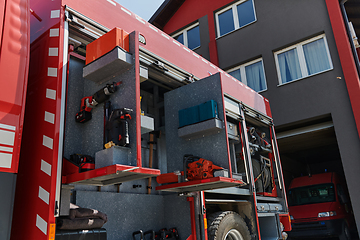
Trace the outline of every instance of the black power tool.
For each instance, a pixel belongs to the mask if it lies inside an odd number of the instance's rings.
[[[131,109],[126,108],[122,108],[120,109],[114,109],[111,113],[108,121],[106,125],[106,129],[108,132],[108,141],[111,142],[111,141],[116,145],[121,146],[125,146],[129,145],[130,141],[129,134],[129,120],[131,119],[131,115],[130,114],[134,111]]]
[[[116,83],[114,81],[112,84],[108,84],[104,87],[91,96],[88,96],[81,99],[81,104],[80,111],[76,114],[75,118],[76,122],[80,123],[84,123],[92,119],[92,115],[91,111],[93,107],[94,107],[101,103],[102,103],[109,99],[111,94],[112,94],[117,90],[117,86],[121,84],[122,83],[121,81]]]

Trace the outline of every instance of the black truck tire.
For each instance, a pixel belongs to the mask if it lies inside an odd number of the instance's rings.
[[[223,212],[218,212],[211,214],[208,218],[208,240],[251,240],[250,233],[246,224],[242,217],[238,214],[232,211],[225,211]]]

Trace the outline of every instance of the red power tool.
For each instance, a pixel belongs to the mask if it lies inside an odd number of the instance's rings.
[[[215,177],[214,176],[214,171],[219,170],[223,170],[224,168],[214,165],[211,161],[198,157],[196,157],[192,155],[185,155],[184,158],[184,169],[187,169],[186,170],[185,180],[189,180],[189,181],[194,180],[198,180]]]
[[[121,81],[116,83],[114,81],[112,84],[108,84],[103,88],[101,89],[91,96],[88,96],[81,99],[81,104],[80,111],[76,114],[75,118],[76,122],[83,123],[87,122],[87,121],[91,120],[92,116],[91,110],[94,107],[101,103],[102,103],[109,99],[110,95],[114,93],[117,89],[117,86],[121,84],[122,83]]]

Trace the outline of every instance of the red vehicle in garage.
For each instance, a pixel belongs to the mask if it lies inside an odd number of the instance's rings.
[[[293,238],[306,238],[339,236],[342,239],[351,239],[350,229],[353,227],[353,217],[351,211],[349,199],[347,194],[345,181],[340,176],[333,172],[329,172],[307,176],[299,177],[292,180],[288,192],[289,211],[292,219],[292,230],[288,235]]]

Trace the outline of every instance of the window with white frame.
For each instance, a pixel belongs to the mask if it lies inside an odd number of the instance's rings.
[[[174,35],[173,36],[174,39],[186,46],[190,49],[192,49],[192,50],[198,47],[200,47],[200,39],[199,24],[197,23],[189,27]]]
[[[286,48],[279,51],[275,52],[275,58],[277,69],[279,81],[280,85],[285,83],[304,78],[309,76],[327,71],[333,68],[332,62],[326,39],[325,34],[315,37],[292,46]]]
[[[262,58],[249,62],[227,71],[230,75],[237,79],[248,86],[249,87],[257,92],[259,92],[267,89],[266,82]]]
[[[216,18],[217,34],[218,37],[222,36],[230,32],[245,26],[251,23],[256,21],[255,10],[253,0],[241,0],[219,11],[215,15]]]

